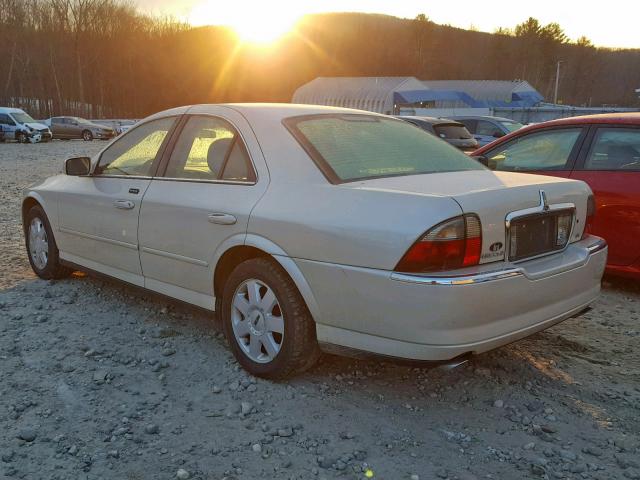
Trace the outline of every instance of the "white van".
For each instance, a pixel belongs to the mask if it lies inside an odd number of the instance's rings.
[[[37,122],[29,115],[21,109],[5,107],[0,107],[0,128],[4,135],[0,135],[0,139],[7,140],[15,140],[21,143],[35,143],[41,141],[48,141],[52,139],[52,134],[48,126],[42,123]]]

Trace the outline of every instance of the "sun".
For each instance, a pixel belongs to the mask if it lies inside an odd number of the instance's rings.
[[[243,42],[258,44],[268,44],[276,41],[292,31],[296,22],[296,18],[289,18],[280,16],[270,18],[261,18],[257,16],[253,16],[250,18],[242,18],[236,23],[229,25]]]
[[[260,45],[268,45],[291,33],[302,14],[295,9],[290,8],[275,8],[271,2],[240,0],[235,0],[226,4],[222,9],[219,3],[214,0],[204,0],[192,9],[188,22],[194,25],[221,25],[231,28],[237,35],[241,42]]]

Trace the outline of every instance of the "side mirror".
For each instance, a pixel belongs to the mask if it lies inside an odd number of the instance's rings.
[[[489,160],[486,156],[482,155],[478,155],[480,156],[473,156],[474,159],[483,165],[488,167]]]
[[[66,160],[65,165],[65,171],[66,175],[75,176],[85,176],[90,174],[91,162],[90,157],[74,157]]]
[[[505,133],[501,131],[497,130],[491,135],[495,138],[500,138],[506,135],[505,134]]]

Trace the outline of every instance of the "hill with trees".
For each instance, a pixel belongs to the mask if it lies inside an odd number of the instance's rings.
[[[290,101],[294,89],[317,76],[414,76],[424,79],[526,79],[548,99],[552,98],[556,61],[562,61],[559,97],[565,104],[639,106],[635,89],[640,87],[640,49],[616,50],[594,47],[586,37],[570,43],[559,24],[542,25],[533,17],[512,28],[502,28],[492,34],[434,24],[425,14],[409,20],[383,15],[347,13],[311,15],[301,20],[295,33],[266,48],[241,43],[233,32],[223,27],[194,27],[168,19],[145,16],[121,0],[0,0],[0,105],[20,104],[34,115],[77,114],[92,117],[140,117],[168,107],[194,103],[239,101]]]

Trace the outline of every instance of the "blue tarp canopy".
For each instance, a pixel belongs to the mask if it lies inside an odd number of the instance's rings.
[[[496,100],[489,100],[485,101],[475,99],[465,92],[450,90],[411,90],[409,91],[394,92],[394,104],[413,104],[422,102],[437,101],[451,101],[462,102],[467,106],[471,108],[506,107],[532,107],[544,99],[538,92],[513,92],[511,102]]]

